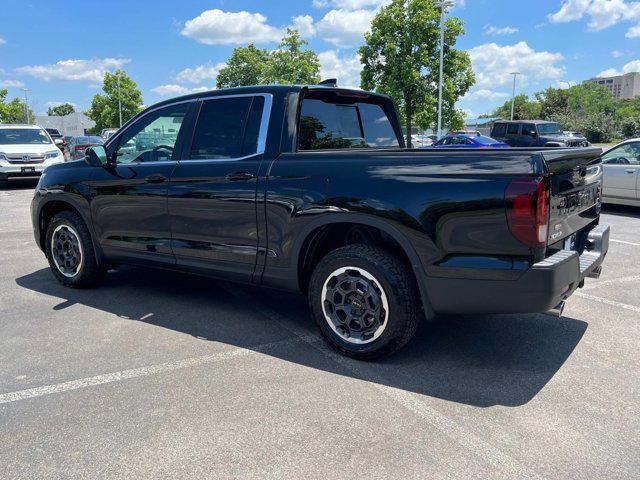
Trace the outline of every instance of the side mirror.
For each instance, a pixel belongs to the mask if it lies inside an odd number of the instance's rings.
[[[93,166],[105,166],[108,162],[106,151],[103,146],[93,146],[85,149],[85,160],[88,165]]]
[[[532,137],[537,137],[538,134],[536,133],[538,132],[532,131],[531,134]]]
[[[64,144],[64,140],[60,138],[55,138],[54,140],[54,144],[58,146]]]

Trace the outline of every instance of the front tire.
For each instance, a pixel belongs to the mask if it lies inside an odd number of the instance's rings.
[[[408,343],[417,330],[421,313],[420,297],[411,269],[395,254],[383,248],[361,244],[353,244],[329,252],[318,264],[311,275],[308,297],[312,314],[324,337],[333,348],[343,355],[362,360],[372,360],[392,354]]]
[[[73,288],[85,288],[93,286],[102,279],[106,271],[103,265],[97,262],[91,235],[84,221],[76,212],[64,211],[55,215],[48,225],[45,238],[45,251],[51,270],[58,281],[65,286]]]

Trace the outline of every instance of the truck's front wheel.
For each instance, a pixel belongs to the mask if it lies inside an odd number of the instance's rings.
[[[324,337],[334,349],[347,356],[364,360],[369,360],[388,355],[398,350],[410,340],[416,331],[421,311],[420,300],[413,275],[409,267],[393,253],[379,247],[357,244],[336,249],[325,256],[314,269],[309,286],[309,301],[312,314]]]

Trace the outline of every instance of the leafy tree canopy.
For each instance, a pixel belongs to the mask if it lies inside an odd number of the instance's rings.
[[[117,76],[120,75],[120,97],[122,105],[122,122],[123,124],[135,115],[142,109],[143,103],[141,91],[137,88],[137,84],[122,70],[118,69],[113,73],[105,73],[102,89],[104,93],[95,94],[90,108],[86,113],[89,118],[96,122],[95,131],[99,131],[105,128],[119,127],[118,82]]]
[[[17,97],[8,102],[6,101],[8,94],[8,89],[0,89],[0,123],[23,123],[27,122],[27,116],[25,112],[25,105],[24,101]],[[30,123],[33,123],[35,117],[33,111],[29,108],[27,108]]]
[[[404,118],[405,126],[410,133],[414,117],[422,128],[435,127],[437,120],[437,107],[439,72],[440,10],[433,0],[393,0],[390,4],[382,8],[373,20],[370,33],[365,34],[365,44],[358,49],[363,67],[361,74],[361,87],[367,90],[373,90],[390,95],[394,100]],[[451,128],[459,127],[464,118],[461,112],[454,107],[456,102],[476,81],[467,52],[454,48],[459,36],[464,33],[462,21],[454,16],[445,20],[443,76],[443,126]]]
[[[317,54],[313,50],[302,48],[309,43],[301,38],[297,30],[287,29],[287,34],[281,41],[277,49],[270,52],[264,49],[258,49],[252,44],[242,47],[235,48],[225,67],[220,70],[216,82],[218,88],[223,88],[239,86],[274,84],[314,84],[319,82],[320,78],[319,74],[320,66]]]
[[[63,104],[51,107],[47,111],[47,115],[52,116],[65,116],[75,112],[75,109],[73,105],[69,103],[65,103]]]

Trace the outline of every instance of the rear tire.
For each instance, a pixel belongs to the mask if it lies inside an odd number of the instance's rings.
[[[308,298],[312,315],[329,345],[343,355],[362,360],[372,360],[392,354],[409,342],[416,332],[421,316],[421,301],[412,271],[396,254],[383,248],[361,244],[353,244],[335,250],[327,254],[314,269],[309,283]]]
[[[55,215],[48,225],[45,238],[45,251],[51,270],[58,281],[65,286],[73,288],[86,288],[91,287],[98,283],[104,276],[106,269],[104,265],[97,262],[91,235],[84,221],[76,212],[64,211]]]

